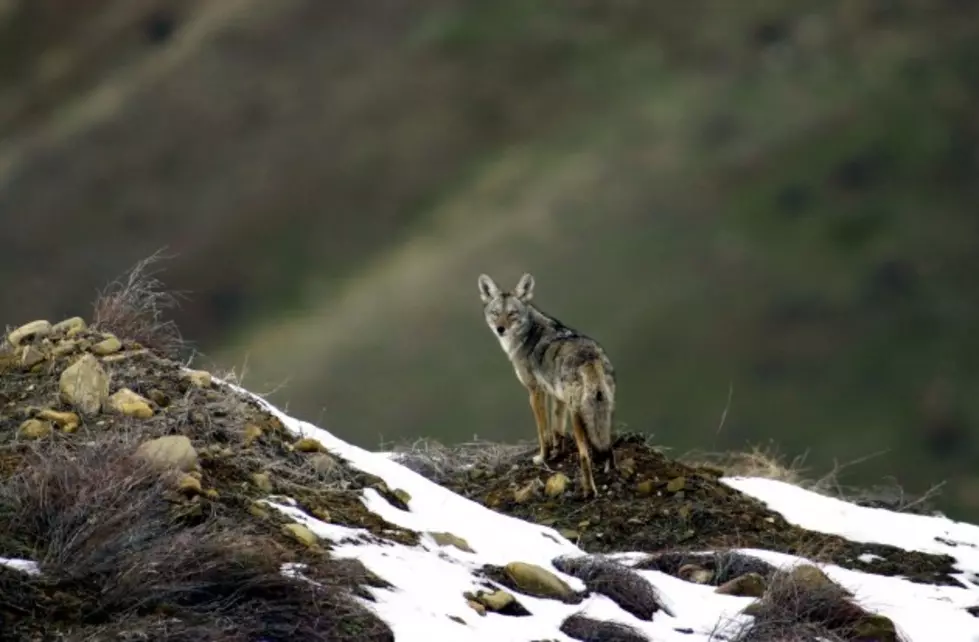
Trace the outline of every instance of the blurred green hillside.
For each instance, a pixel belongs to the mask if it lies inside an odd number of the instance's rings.
[[[275,390],[269,398],[365,447],[424,436],[446,441],[533,439],[528,401],[482,317],[475,279],[483,271],[510,285],[526,270],[536,274],[538,305],[603,342],[620,372],[618,421],[677,451],[738,449],[771,440],[789,457],[806,453],[813,470],[880,453],[852,470],[848,482],[867,484],[892,475],[913,492],[947,478],[943,505],[959,517],[979,517],[979,288],[979,214],[979,3],[960,0],[745,1],[428,0],[359,2],[224,0],[189,2],[87,0],[85,12],[63,12],[70,0],[7,1],[0,10],[5,62],[0,72],[0,203],[8,249],[0,257],[0,310],[10,322],[77,311],[104,281],[164,244],[179,257],[165,274],[168,284],[193,293],[177,319],[210,362],[243,370],[249,388]]]

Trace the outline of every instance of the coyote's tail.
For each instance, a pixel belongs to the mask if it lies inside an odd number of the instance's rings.
[[[596,359],[584,364],[581,369],[582,387],[581,411],[585,418],[587,437],[592,447],[600,454],[608,453],[611,449],[612,414],[614,401],[613,392],[608,385],[605,370],[601,361]]]

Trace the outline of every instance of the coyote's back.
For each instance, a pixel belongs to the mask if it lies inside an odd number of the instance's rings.
[[[538,429],[540,452],[536,459],[541,461],[556,458],[563,451],[565,418],[570,415],[574,437],[580,457],[585,493],[596,493],[592,471],[592,454],[607,470],[615,466],[611,433],[616,385],[614,369],[604,350],[597,341],[567,326],[532,305],[534,278],[526,273],[511,292],[503,291],[486,275],[479,276],[479,287],[487,324],[493,330],[510,360],[521,383],[527,388]],[[548,398],[554,406],[554,417],[549,417],[545,407]]]

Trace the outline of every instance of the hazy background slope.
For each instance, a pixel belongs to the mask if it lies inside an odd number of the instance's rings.
[[[533,438],[534,429],[526,398],[483,320],[474,279],[485,270],[505,285],[533,270],[541,307],[605,343],[620,372],[619,422],[677,450],[738,448],[769,440],[817,468],[884,451],[852,472],[855,483],[893,475],[914,491],[947,478],[946,505],[963,515],[979,515],[979,333],[979,216],[976,209],[979,172],[979,3],[961,0],[709,1],[341,0],[199,0],[3,0],[0,5],[0,195],[4,250],[0,255],[0,311],[9,323],[84,310],[95,288],[162,245],[177,255],[164,278],[191,294],[177,320],[212,363],[246,368],[249,387],[276,390],[271,399],[361,445],[426,436],[444,440]],[[731,407],[720,432],[717,425],[732,387]]]

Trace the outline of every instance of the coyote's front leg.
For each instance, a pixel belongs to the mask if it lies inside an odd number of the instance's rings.
[[[546,396],[543,390],[533,387],[530,391],[530,402],[537,428],[540,449],[538,455],[533,456],[533,461],[538,464],[543,463],[547,457],[550,444],[547,422],[547,413]]]

